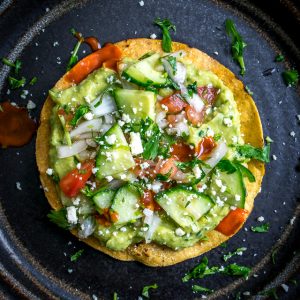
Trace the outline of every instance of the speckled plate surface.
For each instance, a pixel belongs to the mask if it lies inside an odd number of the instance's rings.
[[[299,10],[291,1],[267,1],[258,8],[255,1],[170,1],[144,0],[144,6],[140,6],[138,0],[124,1],[19,1],[13,2],[5,0],[0,5],[0,57],[19,58],[23,61],[22,73],[26,78],[38,77],[38,84],[25,88],[30,91],[25,100],[20,97],[20,90],[7,94],[6,78],[9,68],[1,66],[0,73],[1,102],[8,99],[24,106],[30,99],[38,105],[31,113],[37,120],[47,92],[65,71],[67,60],[75,42],[68,30],[73,27],[85,34],[99,37],[101,42],[112,42],[135,37],[147,37],[154,32],[160,37],[160,30],[152,25],[155,17],[170,18],[178,27],[173,39],[204,51],[238,74],[240,69],[232,60],[230,53],[230,43],[224,31],[225,18],[232,18],[248,45],[245,51],[246,75],[242,79],[252,91],[261,116],[265,134],[273,138],[272,151],[273,159],[267,167],[261,193],[257,197],[254,211],[249,218],[244,229],[231,239],[226,248],[218,247],[207,254],[210,265],[225,265],[221,255],[242,246],[248,248],[243,256],[232,257],[232,262],[251,267],[253,272],[248,280],[218,275],[186,283],[181,282],[182,276],[202,259],[196,258],[167,268],[150,268],[135,262],[120,262],[90,248],[48,221],[46,215],[50,209],[40,185],[35,159],[35,138],[23,148],[0,149],[0,297],[8,299],[29,298],[91,299],[93,294],[100,299],[111,299],[114,292],[118,293],[121,299],[137,299],[143,286],[157,282],[159,288],[151,293],[153,299],[188,299],[201,298],[201,294],[193,294],[191,288],[192,283],[214,289],[214,293],[206,297],[213,299],[233,299],[240,294],[242,298],[264,299],[260,291],[275,288],[280,299],[298,299],[300,291],[294,280],[299,280],[299,204],[300,186],[299,171],[300,127],[296,115],[300,115],[300,97],[296,88],[286,88],[280,74],[285,68],[300,67],[299,41],[296,30],[299,26]],[[271,225],[269,233],[258,234],[250,231],[251,226],[260,224],[256,219],[261,216]],[[80,249],[84,249],[83,255],[75,262],[70,262],[70,256]],[[279,53],[283,53],[286,58],[286,63],[274,63],[274,57]],[[276,68],[272,76],[264,77],[261,73],[268,68]],[[283,282],[289,287],[287,294],[281,286]],[[82,47],[82,51],[88,52],[88,48]],[[272,252],[275,259],[273,264],[271,256]]]

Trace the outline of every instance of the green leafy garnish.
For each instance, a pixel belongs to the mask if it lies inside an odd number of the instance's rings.
[[[268,136],[267,135],[265,139],[267,143],[273,143],[274,141]]]
[[[2,58],[2,60],[3,64],[4,64],[13,68],[14,68],[15,75],[16,74],[18,74],[20,69],[21,69],[22,65],[22,62],[21,61],[17,59],[14,64],[13,62],[12,62],[6,58]]]
[[[224,243],[220,244],[220,247],[226,248],[227,246],[227,242],[222,242]]]
[[[251,271],[252,270],[248,267],[238,265],[234,263],[225,267],[225,269],[219,272],[221,273],[232,276],[243,276],[244,278],[248,278],[249,274]]]
[[[154,52],[148,52],[146,53],[139,58],[139,60],[142,60],[147,58],[154,54]]]
[[[173,168],[171,168],[169,172],[163,175],[164,174],[158,174],[156,175],[156,179],[162,181],[168,181],[170,177],[173,170]]]
[[[201,179],[204,178],[205,174],[205,173],[202,168],[204,167],[209,168],[210,166],[208,165],[203,161],[199,159],[196,158],[190,161],[184,162],[176,162],[177,167],[183,171],[192,170],[195,166],[199,166],[200,170],[202,171],[200,180]]]
[[[72,52],[72,54],[69,60],[67,65],[67,69],[65,70],[69,71],[78,61],[78,57],[77,53],[78,53],[80,47],[84,40],[85,39],[81,36],[79,40],[77,42]],[[76,30],[72,28],[71,31],[71,32],[76,38],[77,34]]]
[[[279,298],[276,292],[276,288],[271,288],[273,289],[266,290],[260,293],[260,295],[265,296],[269,296],[276,300],[280,299]]]
[[[229,252],[228,254],[224,254],[223,256],[223,260],[226,262],[228,260],[232,257],[236,255],[240,255],[245,251],[248,249],[244,247],[240,247],[242,248],[238,248],[233,252]]]
[[[274,249],[274,251],[272,251],[271,255],[272,261],[272,262],[275,266],[276,260],[276,256],[278,249]]]
[[[222,172],[226,172],[227,174],[231,174],[235,172],[236,172],[237,168],[236,168],[235,164],[228,160],[224,159],[223,159],[215,166]]]
[[[78,251],[70,257],[70,259],[72,262],[77,261],[79,257],[83,254],[84,250],[85,249],[82,249]]]
[[[93,197],[98,191],[96,191],[96,192],[92,190],[90,186],[86,185],[82,190],[81,188],[81,193],[88,197],[89,198]]]
[[[270,227],[269,223],[265,223],[265,224],[260,225],[262,226],[251,226],[251,231],[259,233],[263,233],[268,232]]]
[[[207,288],[197,285],[192,285],[192,290],[195,292],[202,292],[207,293],[211,293],[214,291],[211,289]]]
[[[171,66],[173,71],[173,75],[175,75],[177,70],[177,62],[175,57],[173,56],[167,56],[167,60]]]
[[[87,113],[91,110],[90,109],[89,106],[85,105],[81,105],[76,109],[74,117],[72,119],[69,124],[72,126],[76,126],[77,122]]]
[[[119,300],[119,298],[117,292],[114,292],[113,295],[113,300]]]
[[[158,18],[156,20],[155,18],[154,24],[159,26],[162,30],[163,37],[162,38],[162,49],[166,52],[171,52],[172,50],[172,42],[170,34],[170,32],[168,31],[173,30],[175,33],[176,31],[176,26],[173,24],[172,24],[170,20],[166,19],[160,20],[162,19]]]
[[[245,89],[248,94],[252,96],[253,94],[253,93],[248,86],[245,86]]]
[[[275,62],[280,62],[284,61],[285,57],[281,54],[278,54],[275,58]]]
[[[30,80],[29,85],[32,85],[30,86],[34,85],[37,81],[37,77],[34,77]]]
[[[187,85],[188,94],[191,98],[195,92],[196,95],[198,91],[197,90],[197,82],[195,81],[194,83]]]
[[[22,79],[17,79],[11,76],[9,76],[8,79],[9,85],[11,89],[16,89],[24,86],[26,82],[26,78],[24,77],[20,78]]]
[[[150,298],[149,294],[149,290],[152,289],[157,289],[158,287],[159,286],[155,283],[156,284],[145,286],[143,287],[142,292],[142,296],[147,297],[145,298]]]
[[[240,74],[244,75],[246,70],[244,61],[243,56],[243,50],[247,45],[243,40],[239,33],[238,33],[234,24],[232,20],[230,19],[226,19],[225,23],[225,27],[227,35],[231,37],[232,39],[231,49],[233,58],[239,64],[241,69]]]
[[[262,148],[257,148],[249,144],[241,145],[236,146],[237,153],[243,158],[247,158],[254,159],[267,163],[271,162],[270,161],[270,145],[269,143]]]
[[[51,222],[52,222],[58,226],[64,229],[69,229],[70,227],[70,225],[67,220],[66,215],[66,209],[64,208],[61,209],[56,211],[55,210],[51,210],[51,211],[47,216]]]
[[[206,256],[205,255],[202,259],[202,261],[182,278],[182,281],[185,282],[186,282],[193,278],[195,279],[197,278],[201,278],[205,277],[205,273],[207,269],[208,264],[208,260]]]
[[[299,75],[298,71],[294,70],[283,71],[282,76],[284,81],[287,86],[293,86],[297,84],[299,79]]]
[[[239,169],[241,172],[243,177],[247,177],[249,181],[250,182],[254,182],[256,181],[255,177],[251,171],[240,163],[236,162],[235,163],[235,164]]]

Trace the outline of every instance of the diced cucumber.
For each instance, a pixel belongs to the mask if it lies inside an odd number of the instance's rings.
[[[109,176],[117,174],[125,171],[135,166],[135,162],[130,151],[128,147],[124,146],[120,146],[122,147],[105,149],[100,149],[97,155],[96,162],[96,166],[98,169],[96,176],[99,179]]]
[[[146,119],[147,116],[154,120],[155,118],[155,114],[156,96],[154,92],[148,91],[138,90],[120,89],[116,89],[115,92],[115,98],[119,111],[123,114],[127,114],[133,122],[138,122],[142,119]]]
[[[159,204],[174,221],[178,224],[186,229],[190,229],[195,232],[200,231],[196,221],[203,215],[211,208],[213,203],[211,199],[207,196],[201,193],[181,187],[176,187],[163,192],[162,192],[157,195],[156,200]]]
[[[142,213],[139,207],[139,200],[141,196],[137,188],[129,184],[128,184],[120,188],[119,189],[114,197],[112,205],[110,209],[118,214],[118,221],[113,224],[120,225],[133,222],[139,218],[142,217]]]
[[[126,78],[129,81],[141,86],[145,87],[149,86],[162,87],[166,85],[167,79],[163,72],[155,71],[155,67],[160,64],[160,54],[156,53],[130,66],[125,70],[123,71],[122,76]]]
[[[246,195],[246,191],[242,174],[238,168],[233,174],[228,174],[225,172],[221,172],[218,170],[216,168],[212,175],[210,182],[210,186],[209,190],[211,197],[215,200],[217,204],[221,201],[229,205],[241,208],[244,208],[245,201]]]
[[[116,148],[122,146],[127,146],[128,148],[128,144],[121,128],[118,124],[114,124],[105,134],[103,137],[104,141],[107,142],[111,139],[115,142],[110,146],[112,146]]]
[[[116,191],[111,189],[102,189],[94,195],[93,198],[92,198],[97,210],[101,214],[103,211],[103,209],[110,208],[113,199],[115,195]]]

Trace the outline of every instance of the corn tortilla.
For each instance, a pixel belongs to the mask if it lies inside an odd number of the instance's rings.
[[[191,60],[195,67],[204,70],[211,71],[216,74],[233,93],[240,114],[241,126],[241,131],[245,142],[257,147],[262,147],[264,143],[262,127],[258,111],[253,100],[249,94],[245,91],[243,83],[235,77],[233,73],[221,64],[206,54],[197,49],[193,48],[181,43],[173,42],[172,45],[173,51],[183,50],[187,53],[185,58]],[[172,265],[200,255],[218,246],[230,238],[214,230],[207,233],[208,241],[197,242],[194,246],[175,251],[169,248],[153,243],[142,243],[130,246],[124,251],[113,251],[100,244],[96,238],[92,237],[82,240],[87,244],[96,249],[109,255],[114,258],[124,261],[138,261],[146,265],[155,267]],[[40,120],[40,126],[37,133],[36,150],[36,158],[42,184],[45,188],[45,194],[50,204],[53,209],[58,209],[62,207],[58,195],[55,182],[45,173],[49,165],[49,159],[48,155],[50,146],[49,143],[51,131],[50,124],[50,118],[54,104],[49,95],[42,109]],[[152,51],[162,53],[161,44],[160,40],[141,39],[131,39],[119,42],[115,44],[122,50],[122,56],[137,59],[147,52]],[[264,173],[264,163],[253,160],[247,165],[257,180],[252,184],[246,180],[247,195],[245,205],[245,209],[251,212],[254,204],[254,200],[260,189],[262,180]],[[70,85],[65,79],[66,74],[56,83],[55,87],[62,89],[67,89]],[[71,230],[72,233],[77,236],[76,230]]]

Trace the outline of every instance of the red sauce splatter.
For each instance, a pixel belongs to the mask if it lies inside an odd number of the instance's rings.
[[[211,137],[204,137],[198,145],[197,150],[196,148],[197,157],[203,160],[203,159],[207,159],[212,151],[216,146],[216,144],[213,138]]]
[[[0,145],[3,147],[14,146],[18,147],[27,144],[31,139],[36,130],[37,126],[34,120],[31,119],[26,108],[18,107],[12,105],[8,102],[1,103],[0,116]]]

